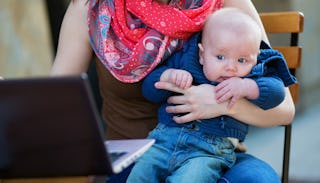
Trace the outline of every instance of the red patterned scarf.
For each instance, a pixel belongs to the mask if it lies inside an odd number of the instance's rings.
[[[88,20],[89,32],[92,46],[96,54],[101,61],[112,74],[114,77],[123,82],[131,83],[140,81],[162,61],[169,57],[176,49],[180,48],[183,41],[189,38],[193,33],[201,30],[205,19],[207,15],[222,7],[224,0],[180,0],[173,3],[174,0],[168,5],[160,4],[153,0],[91,0],[88,13]]]

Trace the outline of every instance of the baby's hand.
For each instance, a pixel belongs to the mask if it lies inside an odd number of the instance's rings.
[[[235,104],[238,99],[248,96],[248,93],[252,91],[248,85],[247,79],[237,78],[239,77],[234,77],[229,79],[228,79],[220,83],[215,87],[216,99],[218,103],[221,103],[226,101],[229,100],[227,108],[229,109]]]
[[[176,85],[178,87],[184,89],[189,88],[192,84],[193,79],[191,74],[187,71],[178,69],[168,69],[161,75],[160,80],[161,81],[166,81]]]

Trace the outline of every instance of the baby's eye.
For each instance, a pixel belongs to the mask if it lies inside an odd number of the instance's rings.
[[[216,56],[218,60],[223,60],[224,58],[224,56],[222,55],[218,55]]]
[[[246,63],[248,61],[244,58],[239,58],[238,61],[240,63]]]

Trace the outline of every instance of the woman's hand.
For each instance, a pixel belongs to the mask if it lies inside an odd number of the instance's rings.
[[[178,106],[171,106],[166,109],[170,113],[189,113],[182,116],[177,116],[173,119],[178,123],[184,123],[200,119],[206,119],[216,117],[222,115],[227,115],[239,120],[247,124],[262,127],[270,127],[280,125],[286,125],[291,123],[294,116],[295,111],[292,99],[288,88],[286,88],[286,96],[283,102],[275,108],[267,110],[264,110],[251,103],[245,99],[240,99],[236,102],[235,106],[228,110],[226,101],[225,103],[218,104],[215,98],[214,90],[214,86],[206,84],[201,85],[197,86],[193,86],[187,89],[182,89],[170,83],[164,82],[157,82],[155,86],[159,89],[167,90],[183,94],[185,95],[180,96],[174,96],[169,98],[167,102],[175,104]]]
[[[181,113],[188,113],[181,116],[176,116],[172,119],[178,123],[184,123],[200,119],[206,119],[216,117],[227,113],[227,102],[222,103],[218,104],[215,98],[214,86],[208,84],[204,84],[197,86],[192,86],[186,89],[182,89],[178,87],[171,83],[165,82],[158,82],[154,85],[159,89],[162,89],[184,94],[179,96],[173,96],[168,99],[168,103],[176,104],[174,106],[170,106],[166,108],[167,112],[176,114]]]

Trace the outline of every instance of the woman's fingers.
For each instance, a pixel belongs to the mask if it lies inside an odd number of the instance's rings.
[[[178,114],[187,113],[192,111],[192,107],[189,105],[176,105],[172,106],[168,106],[166,107],[166,111],[169,113]]]
[[[178,96],[172,96],[168,98],[167,102],[173,104],[177,105],[182,104],[187,104],[188,102],[188,100],[186,96],[185,95],[182,95]]]
[[[182,89],[174,84],[167,82],[160,81],[156,83],[155,82],[155,86],[157,89],[161,89],[170,91],[183,94],[186,92],[184,91],[186,90]]]
[[[197,120],[193,114],[194,113],[190,113],[180,116],[174,116],[173,119],[175,122],[181,124],[196,120]]]

